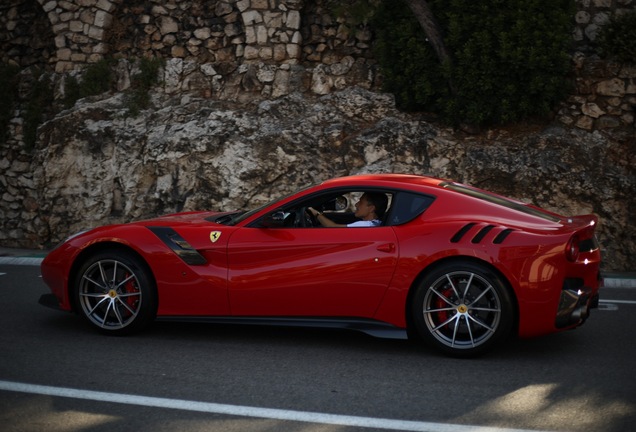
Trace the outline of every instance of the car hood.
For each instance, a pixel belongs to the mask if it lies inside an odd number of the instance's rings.
[[[214,224],[213,220],[219,216],[220,216],[232,213],[230,212],[199,211],[197,212],[188,212],[172,214],[130,223],[133,225],[148,226],[169,226],[198,225],[200,224],[205,225]]]

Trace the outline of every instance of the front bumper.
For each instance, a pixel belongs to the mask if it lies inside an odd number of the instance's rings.
[[[57,297],[52,293],[47,293],[49,294],[43,294],[39,299],[38,303],[41,305],[54,309],[59,310],[63,310],[60,308],[60,304]]]
[[[562,289],[558,310],[555,322],[556,328],[562,328],[582,325],[588,317],[591,309],[598,307],[599,295],[594,293],[593,289],[588,287],[581,287],[573,289],[571,288]]]

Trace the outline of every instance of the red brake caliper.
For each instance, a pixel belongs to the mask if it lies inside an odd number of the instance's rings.
[[[440,311],[436,314],[438,318],[437,324],[439,325],[444,322],[448,319],[450,315],[449,311]],[[434,301],[434,308],[437,309],[448,308],[449,304],[438,296]],[[452,289],[448,288],[440,292],[441,295],[448,299],[451,294],[452,296]]]
[[[134,283],[134,279],[130,279],[124,286],[124,292],[131,294],[135,294],[139,292],[137,288]],[[138,296],[128,296],[125,301],[133,310],[135,309],[137,304],[138,304],[139,298]],[[125,278],[132,276],[126,273]]]

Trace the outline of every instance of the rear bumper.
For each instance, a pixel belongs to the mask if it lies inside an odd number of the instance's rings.
[[[580,287],[575,289],[567,288],[562,290],[557,314],[555,324],[557,328],[563,328],[582,325],[589,316],[590,309],[598,307],[599,297],[598,293],[595,294],[593,289],[589,287]]]

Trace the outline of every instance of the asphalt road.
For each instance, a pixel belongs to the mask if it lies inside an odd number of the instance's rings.
[[[125,338],[99,335],[76,316],[48,309],[37,303],[39,296],[47,291],[36,266],[0,265],[0,428],[4,431],[268,431],[338,432],[396,430],[479,432],[522,430],[629,432],[636,423],[636,343],[636,289],[604,288],[601,305],[583,327],[573,331],[525,341],[516,340],[485,357],[469,360],[451,359],[406,341],[376,339],[353,332],[189,324],[157,323],[146,333]]]

